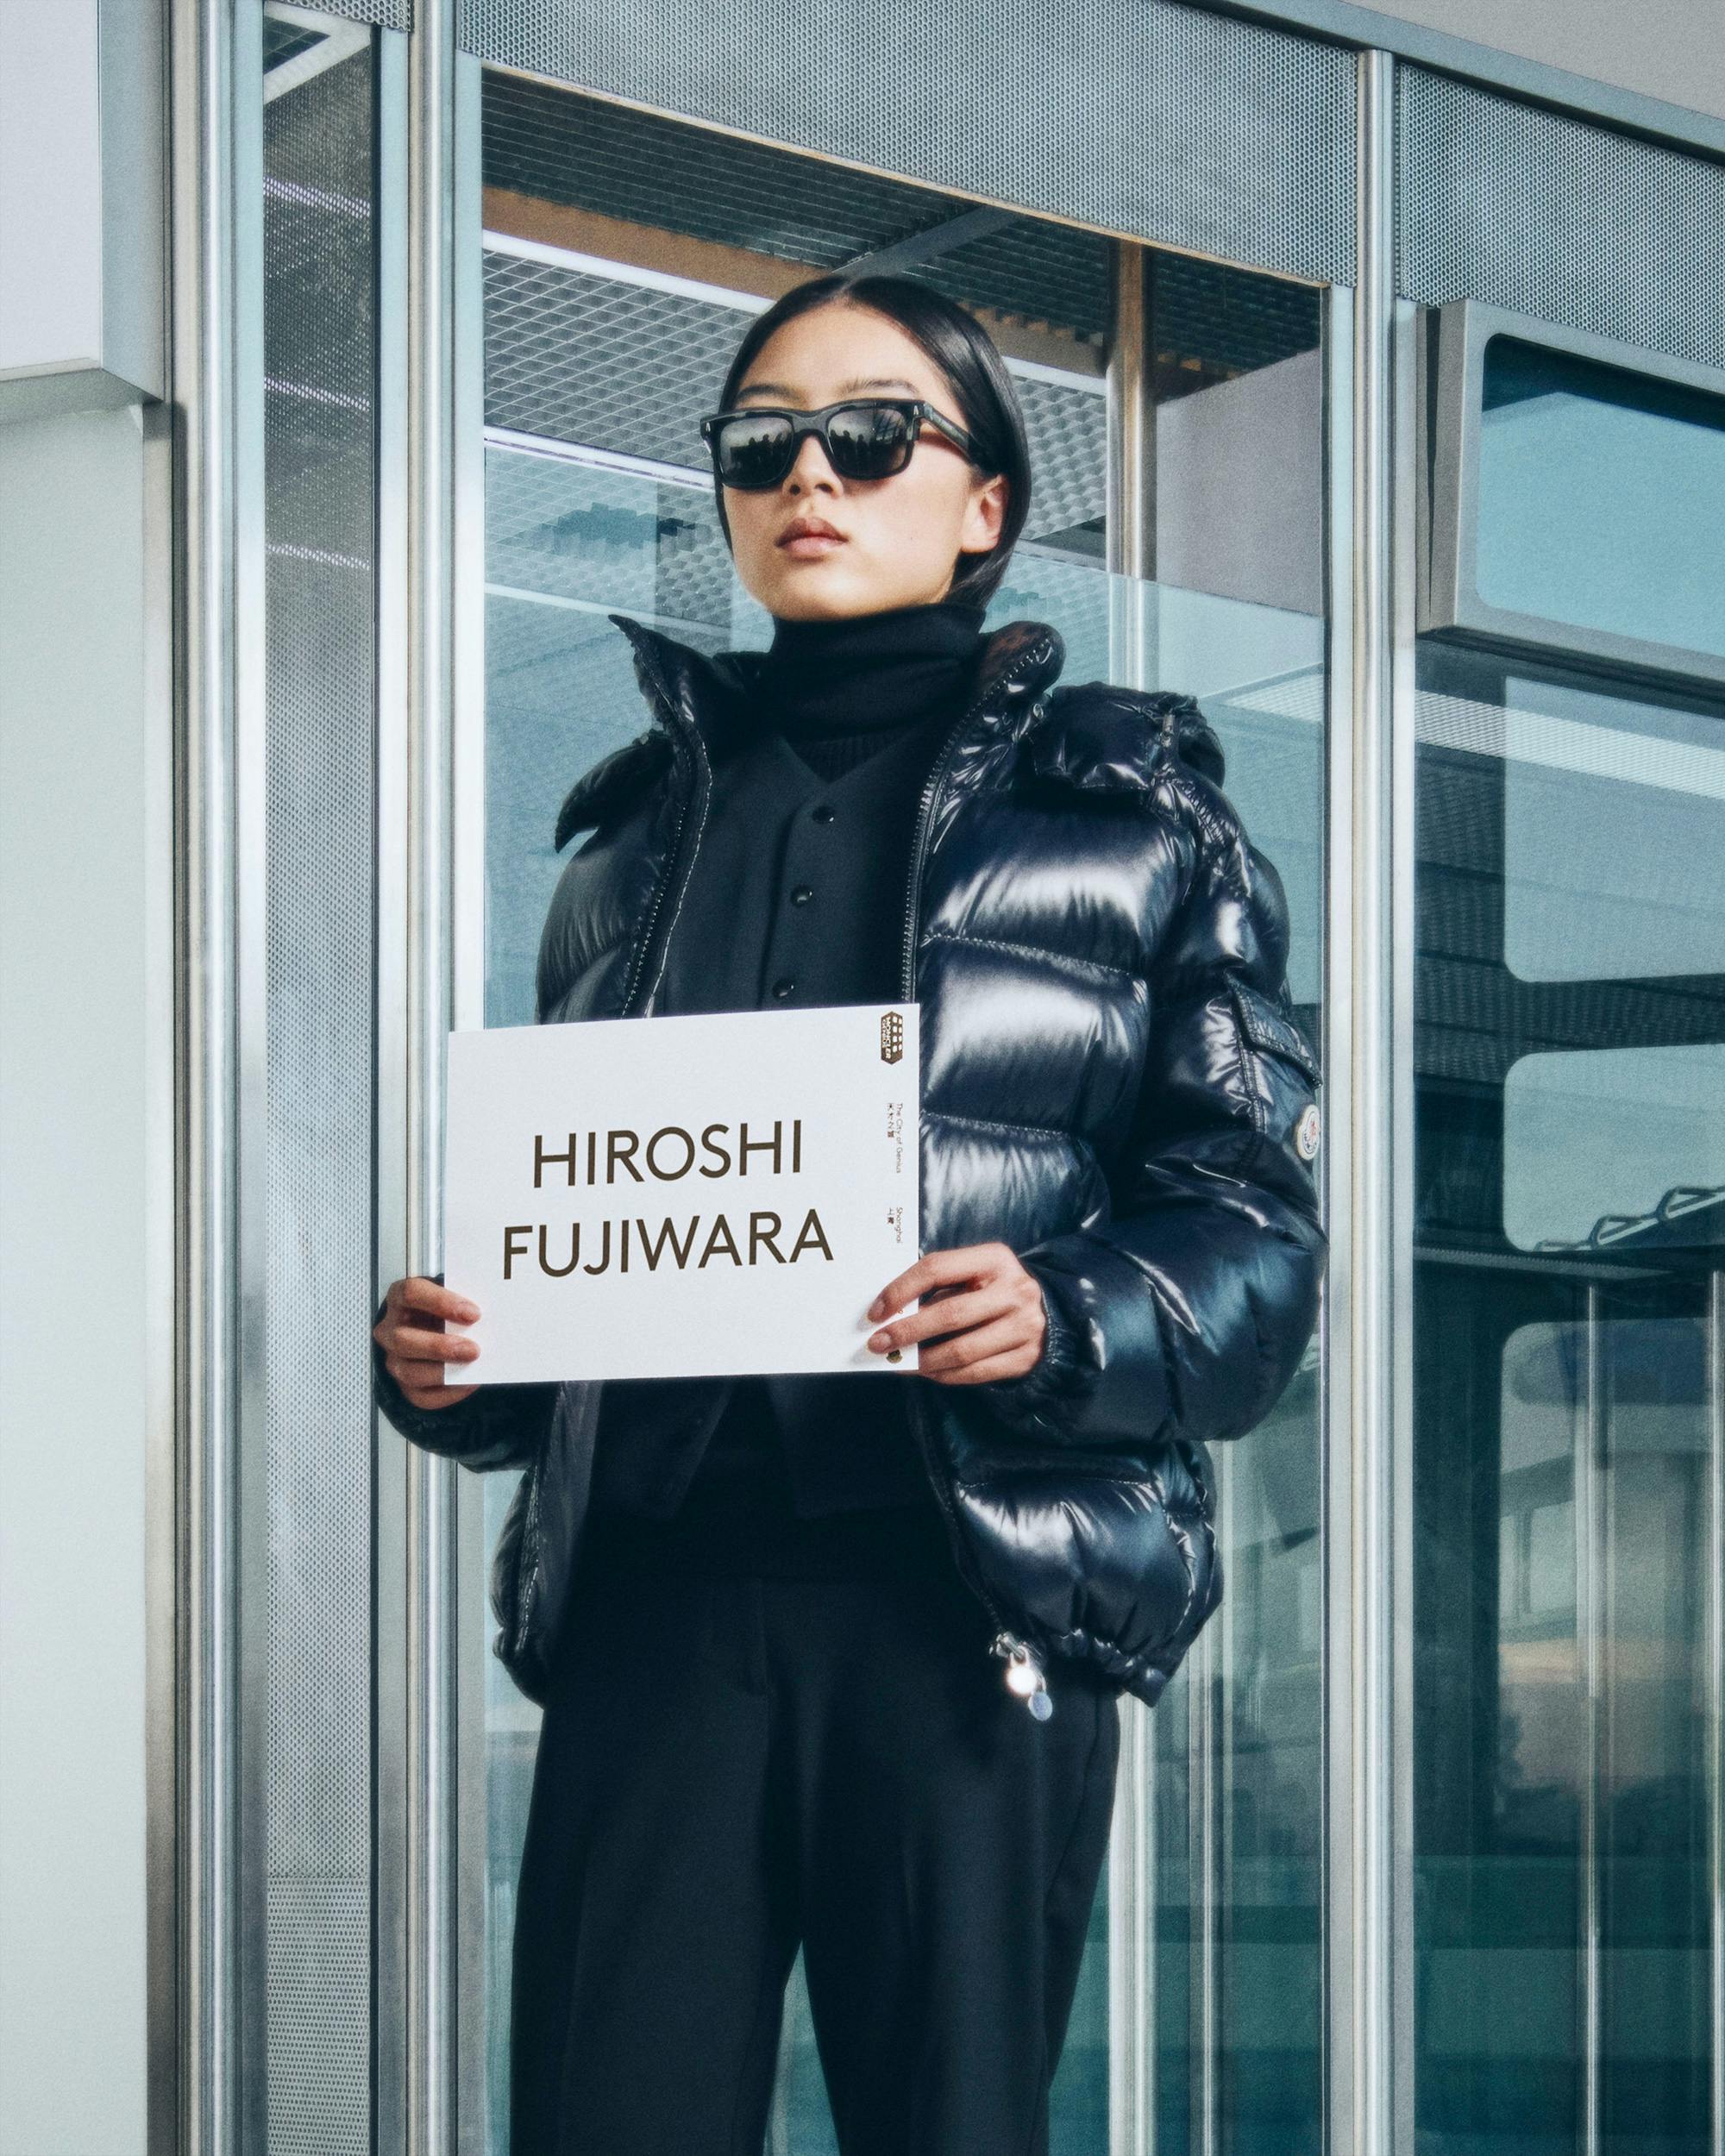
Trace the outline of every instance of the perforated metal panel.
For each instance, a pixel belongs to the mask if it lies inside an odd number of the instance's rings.
[[[370,23],[400,31],[411,31],[413,26],[413,0],[320,0],[316,11],[347,20]]]
[[[267,1609],[267,1629],[266,1833],[268,2147],[273,2156],[359,2156],[369,2148],[372,1496],[370,1413],[373,605],[372,97],[370,54],[363,49],[274,97],[265,110],[267,758],[266,1463]]]
[[[483,77],[483,163],[486,186],[825,271],[877,250],[935,234],[942,245],[916,256],[916,274],[965,303],[1057,326],[1079,343],[1101,348],[1111,323],[1112,245],[1104,236],[1013,216],[1001,227],[950,246],[943,228],[976,208],[966,200],[881,175],[765,146],[489,69]]]
[[[363,2123],[369,2115],[370,2017],[353,2010],[354,2001],[369,1996],[370,1933],[368,1901],[348,1877],[273,1877],[267,1902],[270,1946],[267,2052],[269,2090],[269,2147],[273,2156],[325,2156],[325,2152],[367,2149]]]
[[[1409,298],[1432,304],[1466,297],[1681,358],[1725,365],[1725,165],[1628,136],[1412,66],[1398,70],[1399,205],[1398,287]]]
[[[1352,282],[1355,65],[1346,51],[1270,28],[1154,0],[857,0],[812,9],[803,0],[737,0],[717,9],[701,0],[462,0],[458,34],[464,47],[487,60],[645,106],[996,203],[1318,279]]]

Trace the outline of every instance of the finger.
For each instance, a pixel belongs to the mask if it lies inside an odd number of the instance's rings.
[[[1016,1313],[948,1340],[919,1350],[918,1368],[919,1372],[954,1371],[1004,1355],[1019,1355],[1034,1345],[1039,1351],[1038,1338],[1019,1314]]]
[[[420,1408],[437,1408],[452,1406],[480,1389],[477,1386],[416,1386],[403,1385],[401,1389],[411,1406]]]
[[[404,1357],[391,1352],[383,1358],[385,1369],[401,1389],[411,1394],[417,1388],[441,1386],[444,1382],[442,1373],[446,1367],[440,1356]],[[477,1389],[476,1386],[467,1386],[466,1390]]]
[[[387,1344],[395,1355],[411,1360],[442,1362],[471,1361],[480,1353],[479,1344],[467,1335],[441,1331],[434,1332],[398,1325],[394,1328],[392,1338]]]
[[[1007,1314],[1019,1306],[1011,1289],[1000,1283],[994,1283],[969,1291],[955,1289],[932,1301],[925,1296],[919,1308],[881,1327],[869,1336],[868,1345],[879,1352],[962,1330]]]
[[[865,1314],[875,1319],[883,1318],[934,1288],[950,1283],[966,1284],[979,1281],[998,1270],[1003,1259],[1013,1256],[1002,1243],[992,1243],[927,1253],[886,1285]]]
[[[1023,1376],[1036,1365],[1038,1358],[1028,1358],[1021,1352],[1011,1355],[998,1355],[947,1371],[937,1370],[929,1373],[933,1382],[951,1385],[978,1384]],[[925,1352],[919,1357],[919,1375],[926,1369],[927,1357]]]
[[[478,1307],[470,1300],[435,1281],[423,1276],[412,1276],[398,1282],[400,1308],[464,1324],[474,1322],[480,1314]]]

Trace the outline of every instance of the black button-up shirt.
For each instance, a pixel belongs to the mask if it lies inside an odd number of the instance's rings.
[[[901,730],[841,776],[823,780],[776,730],[753,733],[716,767],[709,814],[671,936],[656,1012],[670,1014],[900,1000],[910,849],[921,788],[953,714],[948,709]],[[906,1413],[903,1388],[920,1382],[913,1374],[840,1372],[737,1378],[618,1381],[630,1388],[630,1427],[607,1445],[603,1407],[594,1466],[594,1513],[611,1515],[612,1545],[653,1546],[653,1534],[630,1536],[629,1521],[671,1521],[688,1544],[733,1545],[735,1562],[775,1551],[794,1570],[821,1570],[824,1548],[837,1569],[897,1539],[935,1554],[945,1533]]]
[[[899,1000],[902,992],[901,960],[909,853],[918,798],[949,712],[926,725],[906,729],[840,777],[825,781],[779,731],[764,731],[716,769],[710,811],[683,905],[672,934],[657,1010],[677,1014]]]

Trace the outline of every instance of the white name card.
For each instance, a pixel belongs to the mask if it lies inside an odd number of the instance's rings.
[[[915,1369],[914,1345],[895,1364],[867,1349],[869,1303],[919,1255],[919,1013],[915,1002],[591,1021],[451,1032],[447,1047],[444,1280],[482,1313],[467,1331],[481,1350],[474,1362],[444,1365],[449,1384],[689,1376]]]

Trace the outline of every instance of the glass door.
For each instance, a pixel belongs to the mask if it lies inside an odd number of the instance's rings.
[[[870,256],[924,277],[975,310],[1007,354],[1027,418],[1036,469],[1032,517],[987,621],[1048,620],[1066,642],[1065,681],[1100,679],[1193,692],[1225,744],[1228,792],[1284,881],[1292,917],[1292,987],[1308,1039],[1320,1042],[1327,616],[1321,296],[1319,288],[1116,240],[490,71],[485,76],[486,1022],[530,1023],[539,930],[563,862],[552,845],[558,804],[578,775],[647,724],[627,645],[605,614],[622,610],[704,650],[767,643],[772,624],[732,575],[697,427],[750,316],[803,279]],[[1319,1393],[1315,1350],[1269,1425],[1218,1454],[1228,1582],[1225,1607],[1154,1714],[1125,1701],[1133,1759],[1055,2096],[1053,2148],[1067,2156],[1107,2152],[1126,2102],[1153,2105],[1158,2151],[1317,2151],[1320,2104],[1320,1790]],[[505,2150],[511,1907],[538,1717],[493,1664],[486,1701],[487,1942],[491,2148]],[[787,1996],[770,2147],[775,2156],[814,2156],[834,2147],[799,1966]],[[513,1478],[488,1478],[488,1536],[500,1527]],[[1122,2042],[1138,2061],[1136,2096],[1120,2090]]]
[[[1597,2150],[1698,2156],[1709,2150],[1714,2046],[1725,1293],[1725,906],[1714,868],[1725,842],[1725,704],[1462,655],[1433,644],[1422,656],[1419,745],[1421,1043],[1418,1056],[1415,1391],[1416,2072],[1422,2147],[1477,2156]]]
[[[1429,351],[1438,405],[1432,556],[1450,580],[1418,655],[1416,755],[1414,1495],[1414,2096],[1421,2147],[1437,2156],[1716,2156],[1722,2136],[1722,1683],[1725,1683],[1725,530],[1714,484],[1725,442],[1725,374],[1471,304],[1442,310]]]

